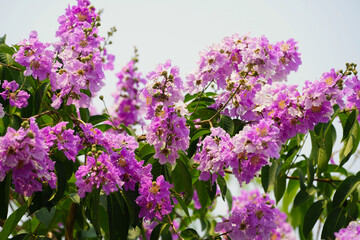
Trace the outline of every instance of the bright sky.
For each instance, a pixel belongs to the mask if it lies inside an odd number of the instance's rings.
[[[133,56],[133,46],[137,47],[140,55],[139,70],[145,75],[157,65],[168,59],[172,60],[173,65],[178,65],[184,80],[187,73],[195,69],[199,56],[199,51],[227,36],[237,33],[241,35],[249,33],[253,36],[265,35],[273,42],[294,38],[298,43],[303,62],[298,71],[290,76],[289,82],[301,85],[306,80],[315,80],[324,72],[332,68],[344,68],[346,62],[354,62],[360,64],[360,34],[358,28],[360,21],[360,1],[355,0],[351,1],[309,0],[300,1],[278,0],[271,1],[263,0],[183,0],[179,1],[165,0],[96,0],[91,3],[98,9],[104,9],[101,31],[105,34],[112,26],[116,26],[118,30],[112,40],[114,44],[108,48],[110,53],[116,54],[115,71],[107,73],[106,85],[100,94],[104,95],[108,106],[112,103],[111,94],[116,83],[115,73]],[[37,30],[41,41],[46,42],[51,42],[55,40],[55,32],[58,27],[57,18],[63,13],[69,2],[72,6],[77,1],[60,1],[38,0],[30,1],[10,0],[0,0],[2,8],[2,22],[0,26],[0,35],[7,34],[7,44],[14,44],[28,37],[28,33],[33,30]],[[100,110],[103,106],[97,99],[94,103]]]

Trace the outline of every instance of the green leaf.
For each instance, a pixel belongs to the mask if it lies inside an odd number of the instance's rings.
[[[321,236],[321,239],[334,239],[334,233],[339,231],[345,225],[346,221],[345,212],[343,208],[338,207],[331,210],[326,219],[324,225]]]
[[[198,129],[196,130],[191,138],[190,142],[196,141],[196,140],[205,135],[211,134],[211,131],[209,129],[205,129],[201,128],[202,129]]]
[[[134,131],[129,127],[125,126],[124,124],[120,124],[119,127],[123,129],[131,136],[137,137],[136,136],[136,135]]]
[[[217,181],[219,187],[221,192],[222,199],[225,201],[226,195],[228,188],[227,190],[227,185],[225,180],[222,176],[218,174]]]
[[[268,191],[269,183],[269,176],[270,166],[268,165],[264,165],[266,166],[262,167],[261,172],[261,181],[264,191],[266,192]]]
[[[54,216],[55,212],[55,207],[52,207],[50,211],[48,211],[48,209],[44,207],[42,208],[36,212],[35,213],[36,218],[43,224],[49,227],[52,220]]]
[[[5,222],[5,223],[1,232],[0,233],[0,239],[3,240],[7,239],[14,229],[15,227],[24,215],[26,213],[27,207],[28,206],[24,205],[23,206],[15,210],[9,217]]]
[[[359,173],[355,176],[350,176],[345,179],[339,186],[334,195],[333,200],[333,208],[337,207],[342,205],[351,194],[352,192],[356,190],[360,183],[360,173]]]
[[[182,235],[180,236],[187,240],[195,240],[200,239],[200,237],[196,230],[192,228],[188,228],[184,230],[183,230],[180,235]]]
[[[18,115],[14,114],[13,113],[10,117],[10,126],[16,130],[18,130],[21,126],[22,120]]]
[[[234,132],[234,123],[231,118],[225,115],[221,115],[220,121],[219,123],[220,127],[224,129],[224,130],[232,136]]]
[[[95,128],[97,128],[101,130],[103,132],[107,131],[108,130],[113,128],[113,126],[106,124],[98,124],[100,125],[96,125]]]
[[[6,34],[3,35],[5,36],[0,37],[0,44],[5,44],[6,38]]]
[[[358,112],[355,108],[348,117],[343,128],[343,136],[341,140],[341,142],[345,140],[348,136],[350,132],[353,127],[358,114]]]
[[[158,240],[160,236],[163,231],[168,229],[169,228],[169,224],[165,223],[159,223],[153,230],[151,233],[150,240]]]
[[[122,239],[125,240],[127,239],[129,227],[130,226],[129,215],[128,209],[120,193],[116,192],[114,192],[107,196],[108,221],[109,223],[109,232],[110,240]]]
[[[293,208],[295,208],[301,205],[308,199],[317,192],[315,188],[312,187],[308,189],[301,189],[295,197],[294,201]]]
[[[35,114],[38,114],[40,112],[42,103],[43,103],[43,99],[47,90],[50,85],[50,82],[48,81],[41,84],[41,85],[37,90],[35,94]]]
[[[324,204],[325,200],[319,200],[311,205],[311,206],[307,211],[304,218],[303,229],[303,233],[306,239],[312,230],[315,224],[319,218],[324,209]]]
[[[7,218],[9,203],[10,188],[11,182],[11,174],[7,174],[5,178],[1,183],[0,181],[0,194],[1,192],[0,201],[0,219],[4,220]]]
[[[195,183],[195,186],[199,200],[200,203],[202,208],[204,209],[204,208],[208,207],[210,201],[209,197],[208,192],[206,189],[206,182],[199,180]]]
[[[94,188],[91,194],[87,196],[91,196],[90,203],[90,210],[91,215],[90,220],[95,230],[98,237],[101,238],[101,234],[99,218],[99,213],[100,195],[100,189],[99,189],[95,187]]]
[[[351,156],[351,155],[355,153],[357,148],[359,144],[360,138],[360,131],[359,122],[357,121],[356,120],[352,127],[349,134],[345,140],[343,142],[343,146],[340,151],[339,155],[340,161],[340,166],[342,166],[348,161]]]
[[[188,168],[185,165],[182,160],[178,159],[177,161],[177,165],[176,166],[172,172],[172,176],[171,176],[175,191],[179,193],[181,192],[185,192],[185,196],[186,202],[190,202],[192,198],[193,194],[192,182],[192,178]]]
[[[88,122],[90,119],[90,113],[88,108],[79,108],[80,116],[81,118],[84,122]]]
[[[95,125],[108,120],[110,118],[105,114],[101,115],[96,115],[90,116],[89,120],[89,124],[90,123],[93,125]]]
[[[277,204],[280,201],[284,194],[286,187],[286,175],[279,174],[276,179],[275,182],[274,187],[274,191],[275,197]]]

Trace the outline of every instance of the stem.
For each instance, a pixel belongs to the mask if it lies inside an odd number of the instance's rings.
[[[22,70],[18,68],[4,63],[0,62],[0,65],[10,68],[11,68],[17,71],[22,71]]]
[[[217,239],[217,238],[222,236],[225,235],[227,236],[227,234],[233,232],[231,231],[227,231],[229,232],[222,233],[218,235],[213,236],[206,238],[202,239],[205,240]]]
[[[202,96],[205,91],[214,81],[214,79],[210,81],[207,86],[205,86],[197,98],[198,99],[197,104],[194,111],[195,113],[197,109],[200,101],[201,96]]]
[[[72,240],[73,238],[73,233],[75,221],[76,216],[76,212],[78,208],[78,204],[74,203],[72,203],[70,207],[66,221],[65,228],[65,239],[68,240]]]
[[[203,123],[210,122],[218,115],[219,115],[222,110],[224,110],[227,105],[233,98],[238,91],[242,85],[240,82],[239,85],[236,89],[231,95],[225,104],[211,117],[209,119],[197,122],[197,124],[201,124]],[[242,80],[246,80],[245,79],[248,75],[249,71],[247,71],[245,76],[244,76]]]
[[[171,226],[174,232],[176,233],[180,240],[184,240],[178,232],[173,224],[173,223],[170,218],[168,214],[167,216],[167,220],[168,218],[169,223]]]

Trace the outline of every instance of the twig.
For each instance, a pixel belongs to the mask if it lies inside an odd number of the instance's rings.
[[[18,68],[4,63],[0,62],[0,65],[10,68],[11,68],[17,71],[22,71],[22,70]]]

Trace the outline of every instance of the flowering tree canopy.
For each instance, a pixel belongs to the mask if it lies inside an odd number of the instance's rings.
[[[360,83],[354,63],[347,63],[344,70],[331,69],[312,81],[306,81],[302,88],[284,83],[291,72],[296,72],[301,62],[300,48],[294,39],[272,43],[264,36],[258,37],[234,34],[202,51],[195,70],[184,78],[180,75],[180,68],[167,59],[148,74],[142,74],[137,67],[138,53],[116,75],[118,79],[112,106],[99,115],[91,102],[104,84],[104,71],[113,69],[114,55],[107,52],[110,37],[117,30],[113,27],[106,37],[99,35],[100,15],[88,0],[78,0],[76,6],[69,6],[58,20],[57,41],[53,43],[42,43],[35,30],[30,33],[29,38],[11,46],[5,43],[6,36],[0,38],[0,205],[0,239],[136,239],[292,239],[312,239],[316,237],[315,224],[322,239],[360,239],[360,227],[358,223],[360,173],[343,167],[357,152],[360,139]],[[228,185],[231,179],[239,182],[239,195],[232,195]],[[228,207],[220,215],[214,214],[215,205],[222,200]],[[305,153],[302,148],[307,140],[311,141],[311,153]],[[257,183],[258,189],[248,191],[244,188],[251,182]],[[336,152],[333,146],[341,134],[340,152]],[[339,129],[333,127],[339,121]]]

